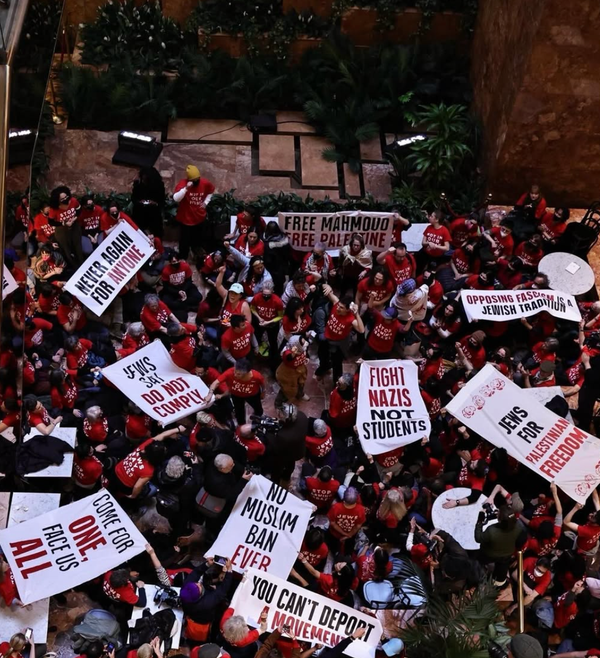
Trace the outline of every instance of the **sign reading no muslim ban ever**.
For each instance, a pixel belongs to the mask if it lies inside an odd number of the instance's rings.
[[[13,292],[18,288],[18,284],[11,273],[5,265],[3,268],[2,294],[2,299]]]
[[[382,634],[382,628],[378,619],[274,576],[251,568],[246,573],[244,579],[234,594],[231,605],[236,613],[256,623],[264,609],[268,607],[267,616],[267,627],[270,632],[282,624],[287,625],[298,640],[322,644],[331,648],[353,633],[358,628],[363,627],[367,630],[361,640],[355,640],[344,650],[344,654],[356,658],[365,658],[373,656]]]
[[[600,482],[600,440],[583,431],[552,412],[534,399],[524,395],[522,390],[488,363],[474,378],[469,381],[446,407],[449,412],[468,427],[499,448],[503,448],[513,457],[549,481],[553,481],[574,500],[583,504]]]
[[[267,571],[282,578],[287,578],[295,561],[307,528],[313,508],[312,504],[302,500],[260,475],[254,475],[239,495],[231,513],[216,540],[206,554],[209,558],[216,555],[230,558],[234,569],[241,574],[246,568],[255,567],[261,571]]]
[[[120,223],[80,267],[66,284],[65,289],[74,295],[90,310],[98,316],[101,316],[121,290],[132,278],[155,251],[145,236],[126,223]]]
[[[470,321],[486,319],[492,321],[507,321],[530,316],[542,311],[546,311],[555,317],[578,322],[581,320],[581,315],[575,299],[572,295],[552,290],[531,290],[481,291],[462,291],[461,298],[467,317]]]
[[[103,489],[81,500],[0,531],[0,543],[10,566],[21,601],[28,604],[68,590],[92,579],[127,561],[145,550],[146,541],[110,493]]]
[[[418,369],[414,362],[398,360],[381,360],[379,361],[366,361],[361,364],[358,393],[357,416],[358,435],[364,452],[373,455],[387,452],[429,436],[431,425],[428,412],[420,393],[418,378]]]
[[[384,251],[391,246],[394,220],[394,214],[388,213],[354,211],[328,214],[314,213],[279,213],[278,218],[281,229],[286,232],[294,249],[301,251],[311,251],[317,242],[323,242],[328,250],[341,248],[348,243],[353,233],[360,233],[364,239],[366,248],[379,252]]]
[[[177,421],[198,411],[204,404],[203,398],[208,394],[208,388],[200,378],[180,368],[174,364],[166,349],[160,341],[156,340],[133,354],[103,369],[103,375],[149,416],[164,426]]]

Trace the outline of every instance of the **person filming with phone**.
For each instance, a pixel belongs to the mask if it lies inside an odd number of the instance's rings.
[[[0,643],[0,654],[1,658],[35,658],[35,649],[33,641],[33,632],[32,628],[27,628],[24,633],[17,633],[12,636],[9,641]]]

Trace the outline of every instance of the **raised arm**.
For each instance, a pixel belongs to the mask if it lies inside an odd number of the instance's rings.
[[[574,507],[571,510],[565,517],[563,522],[563,526],[575,532],[578,532],[579,525],[571,521],[574,515],[578,511],[584,507],[580,503],[576,503]]]

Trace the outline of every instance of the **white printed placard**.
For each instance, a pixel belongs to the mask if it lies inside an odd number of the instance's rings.
[[[90,310],[98,316],[102,315],[122,289],[141,268],[155,250],[144,235],[125,222],[117,225],[109,235],[94,251],[80,267],[66,284],[65,289],[74,295]]]
[[[251,567],[283,578],[287,578],[296,559],[304,537],[313,509],[312,504],[298,498],[261,475],[254,475],[239,495],[231,513],[212,546],[205,554],[209,557],[217,555],[231,559],[233,568],[240,574]]]
[[[429,436],[431,425],[428,412],[420,392],[417,366],[413,361],[391,360],[366,361],[361,364],[358,390],[357,421],[358,436],[365,453],[373,455],[381,454]]]
[[[2,294],[2,299],[4,299],[18,288],[18,285],[12,274],[5,265],[3,267],[3,271]]]
[[[109,492],[103,489],[78,501],[0,531],[0,545],[10,566],[21,601],[28,604],[68,590],[95,578],[120,565],[145,550],[146,540]]]
[[[102,370],[104,376],[149,416],[163,425],[167,425],[195,413],[206,405],[204,399],[208,392],[208,388],[200,378],[175,365],[163,344],[157,340]]]
[[[523,395],[523,390],[499,372],[494,366],[487,364],[476,376],[472,378],[446,406],[447,410],[461,422],[497,447],[506,449],[507,453],[548,481],[552,481],[576,501],[583,503],[600,483],[600,440],[594,437],[555,414],[530,396]]]
[[[342,654],[357,658],[372,658],[381,639],[382,627],[378,619],[326,597],[267,573],[251,568],[246,573],[244,579],[235,592],[231,605],[235,613],[249,620],[258,621],[264,609],[267,613],[267,628],[270,632],[282,625],[288,625],[291,631],[298,640],[333,647],[349,637],[358,628],[364,627],[366,631],[361,640],[352,640]]]

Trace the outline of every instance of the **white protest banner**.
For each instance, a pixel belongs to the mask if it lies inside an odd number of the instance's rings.
[[[283,578],[287,578],[296,559],[312,513],[313,505],[298,498],[261,475],[254,475],[239,495],[232,511],[214,543],[205,555],[211,557],[217,555],[231,559],[233,567],[239,574],[251,566]]]
[[[375,455],[387,452],[429,436],[431,425],[427,409],[420,393],[418,378],[418,369],[414,361],[392,360],[366,361],[361,364],[358,390],[357,421],[358,436],[365,453]]]
[[[507,290],[495,291],[463,290],[460,295],[467,317],[471,321],[479,320],[502,321],[508,321],[530,316],[542,311],[546,311],[557,318],[579,322],[582,318],[575,299],[572,295],[552,290],[530,290]]]
[[[65,289],[74,295],[90,310],[98,316],[101,316],[121,290],[139,270],[155,250],[146,237],[124,221],[116,227],[79,268],[66,284]]]
[[[467,383],[446,407],[449,413],[495,446],[506,449],[508,454],[547,480],[552,481],[573,499],[583,504],[600,482],[600,441],[549,410],[530,396],[523,395],[523,390],[488,363],[477,375]]]
[[[166,349],[160,341],[156,340],[152,343],[102,370],[104,376],[147,414],[162,425],[173,423],[196,412],[206,404],[203,399],[208,394],[208,388],[200,378],[175,365]]]
[[[382,628],[378,619],[323,596],[274,576],[251,568],[247,571],[244,579],[235,592],[231,605],[236,613],[256,623],[263,610],[267,609],[267,627],[270,632],[282,624],[287,625],[298,640],[322,644],[328,647],[333,647],[350,635],[359,627],[367,628],[362,640],[355,640],[344,650],[344,654],[356,658],[366,658],[374,656],[375,650],[381,638]]]
[[[279,213],[279,225],[288,236],[292,247],[299,251],[311,251],[317,242],[323,242],[328,250],[342,247],[348,243],[353,233],[360,233],[365,241],[365,247],[374,251],[380,252],[384,251],[391,246],[395,214],[391,213],[350,211],[327,214],[317,213]]]
[[[81,500],[33,518],[0,531],[0,543],[10,566],[21,601],[28,604],[68,590],[99,576],[125,562],[145,550],[146,540],[108,491],[102,490]]]
[[[2,296],[2,300],[8,295],[15,291],[18,287],[17,283],[13,276],[6,266],[3,266]]]

